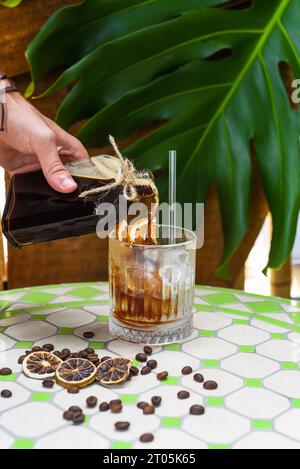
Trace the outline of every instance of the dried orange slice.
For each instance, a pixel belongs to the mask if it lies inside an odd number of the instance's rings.
[[[120,383],[124,381],[128,378],[131,365],[131,360],[127,358],[119,357],[114,358],[110,358],[99,364],[97,371],[97,379],[103,384],[116,384]]]
[[[57,368],[62,362],[60,358],[53,354],[49,352],[43,351],[36,351],[38,352],[33,352],[26,356],[22,364],[25,375],[31,378],[45,380],[43,379],[51,378],[55,376],[55,372]]]
[[[84,387],[93,382],[96,376],[97,370],[94,364],[87,359],[79,358],[71,358],[60,364],[60,366],[56,370],[56,379],[57,383],[64,387],[68,388],[77,387]]]

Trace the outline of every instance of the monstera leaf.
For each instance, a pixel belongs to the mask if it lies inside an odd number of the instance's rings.
[[[204,202],[210,184],[217,185],[221,208],[225,243],[224,257],[217,272],[224,277],[228,276],[228,261],[247,232],[253,168],[256,167],[273,216],[273,236],[268,267],[277,268],[285,261],[293,246],[300,199],[300,154],[298,137],[300,132],[300,109],[291,101],[292,80],[300,76],[300,0],[241,0],[237,1],[204,0],[87,0],[82,4],[61,9],[48,20],[26,51],[31,66],[33,85],[50,70],[60,67],[63,71],[57,80],[45,94],[49,94],[68,84],[70,91],[58,111],[57,122],[66,128],[79,121],[85,120],[77,135],[88,146],[98,146],[106,143],[109,132],[120,140],[140,128],[151,127],[152,131],[124,150],[126,155],[136,160],[138,166],[167,171],[169,148],[178,150],[178,198],[180,202]],[[163,177],[160,183],[161,193],[166,194],[167,182]]]

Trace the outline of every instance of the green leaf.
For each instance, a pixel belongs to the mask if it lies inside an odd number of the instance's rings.
[[[283,70],[288,71],[290,77],[300,77],[300,0],[262,0],[225,2],[221,0],[87,0],[82,5],[62,8],[48,20],[26,51],[31,66],[33,83],[53,69],[63,66],[63,71],[57,80],[45,94],[49,94],[67,85],[73,86],[58,111],[57,122],[66,128],[83,119],[88,119],[77,134],[86,146],[99,146],[106,143],[109,132],[119,139],[129,135],[137,129],[151,126],[154,130],[127,148],[124,153],[133,158],[138,158],[137,165],[167,171],[169,148],[176,148],[178,152],[178,201],[183,202],[204,202],[210,184],[217,186],[220,202],[226,251],[218,270],[220,276],[229,278],[228,263],[247,231],[254,162],[273,216],[273,235],[268,267],[278,268],[290,254],[295,236],[300,197],[300,151],[298,138],[300,133],[300,110],[291,105]],[[167,179],[161,178],[159,186],[163,199],[167,193]],[[255,161],[251,160],[250,146],[254,149]]]
[[[0,1],[0,4],[6,7],[12,8],[18,6],[23,1],[21,0],[2,0],[4,1]]]

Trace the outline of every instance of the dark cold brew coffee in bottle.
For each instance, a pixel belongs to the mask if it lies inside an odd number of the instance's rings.
[[[87,197],[78,197],[82,192],[103,185],[99,179],[73,176],[78,186],[76,191],[68,194],[59,193],[50,187],[41,171],[14,175],[10,181],[7,199],[2,219],[2,228],[4,234],[11,244],[20,247],[35,243],[43,242],[88,234],[96,232],[96,225],[100,218],[96,213],[96,208],[99,202],[99,195]],[[101,201],[111,202],[116,209],[116,216],[118,209],[118,202],[121,188],[117,187],[101,194]]]

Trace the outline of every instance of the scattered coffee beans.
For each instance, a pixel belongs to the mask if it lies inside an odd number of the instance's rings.
[[[191,367],[190,366],[186,366],[182,368],[181,372],[183,375],[187,375],[192,373],[193,371]]]
[[[111,400],[109,403],[110,406],[115,405],[121,405],[122,403],[121,399],[113,399],[115,400]]]
[[[139,368],[135,366],[131,366],[130,370],[130,374],[134,375],[132,376],[137,376],[139,373]]]
[[[157,379],[160,380],[164,380],[168,377],[168,373],[167,371],[163,371],[157,374]]]
[[[79,413],[74,415],[73,414],[73,419],[72,419],[74,424],[79,424],[83,423],[85,418],[84,414],[81,413],[80,415]]]
[[[6,398],[10,398],[12,396],[12,392],[9,390],[5,389],[1,391],[1,397]]]
[[[68,387],[67,392],[71,394],[75,394],[79,393],[80,390],[79,387],[71,387],[73,388],[69,388]]]
[[[66,420],[71,421],[73,417],[73,413],[69,410],[67,412],[66,410],[63,414],[63,418]]]
[[[138,353],[135,357],[136,360],[140,362],[147,362],[147,355],[143,353]]]
[[[31,351],[34,352],[40,351],[43,349],[39,346],[35,346],[33,347],[32,347]]]
[[[196,382],[201,383],[205,382],[204,381],[204,378],[202,374],[201,373],[198,373],[194,374],[193,378]]]
[[[83,333],[83,337],[87,339],[93,338],[95,334],[93,334],[95,333],[91,331],[87,331]]]
[[[46,379],[42,381],[42,386],[46,388],[52,388],[54,385],[54,381],[50,379]]]
[[[137,405],[138,408],[143,409],[149,405],[147,402],[141,401],[142,402],[138,402]]]
[[[153,441],[154,439],[154,438],[153,434],[149,433],[146,433],[142,435],[141,434],[140,438],[139,438],[142,443],[148,443]]]
[[[69,349],[63,349],[60,353],[60,358],[63,360],[65,360],[69,358],[71,354],[71,353]]]
[[[153,351],[153,349],[149,346],[144,346],[143,350],[146,355],[151,355]]]
[[[148,405],[143,408],[143,413],[146,415],[152,414],[156,411],[155,410],[154,406],[150,405]]]
[[[157,361],[152,359],[147,362],[147,367],[148,365],[151,369],[155,369],[157,366]]]
[[[128,430],[128,429],[130,425],[130,423],[126,421],[118,421],[120,422],[116,422],[115,425],[116,430],[120,431],[124,431]]]
[[[108,403],[106,402],[102,402],[99,407],[99,410],[103,412],[106,411],[108,411],[110,407]]]
[[[151,373],[152,369],[148,366],[147,365],[141,369],[141,375],[146,375],[150,373]]]
[[[1,368],[0,371],[0,375],[3,376],[7,376],[12,374],[12,370],[10,368],[4,367],[5,368]]]
[[[120,413],[122,410],[122,405],[120,404],[113,404],[115,405],[110,405],[110,409],[112,413]]]
[[[83,413],[81,408],[77,406],[71,406],[68,410],[63,413],[63,418],[70,421],[72,420],[74,424],[80,424],[84,422],[85,417]]]
[[[110,356],[106,356],[102,357],[100,361],[103,362],[111,358]]]
[[[19,357],[18,360],[18,364],[22,364],[26,356],[27,355],[23,355]]]
[[[54,349],[54,345],[52,344],[46,344],[42,346],[42,350],[49,352],[52,352]],[[34,351],[33,348],[32,351]]]
[[[205,381],[203,385],[204,389],[209,390],[213,390],[217,389],[218,385],[215,381],[209,380],[207,381]]]
[[[93,396],[89,396],[86,400],[86,404],[88,408],[92,408],[96,407],[97,403],[97,397]]]
[[[151,399],[152,404],[156,407],[157,407],[161,404],[161,400],[162,400],[161,396],[153,396]]]
[[[200,405],[194,405],[190,407],[190,414],[193,415],[203,415],[205,411],[204,407]]]
[[[82,413],[82,409],[78,406],[71,406],[68,410],[73,413],[79,412]]]
[[[183,391],[179,391],[177,394],[177,397],[180,399],[186,399],[190,397],[190,393],[188,391],[182,390]]]

